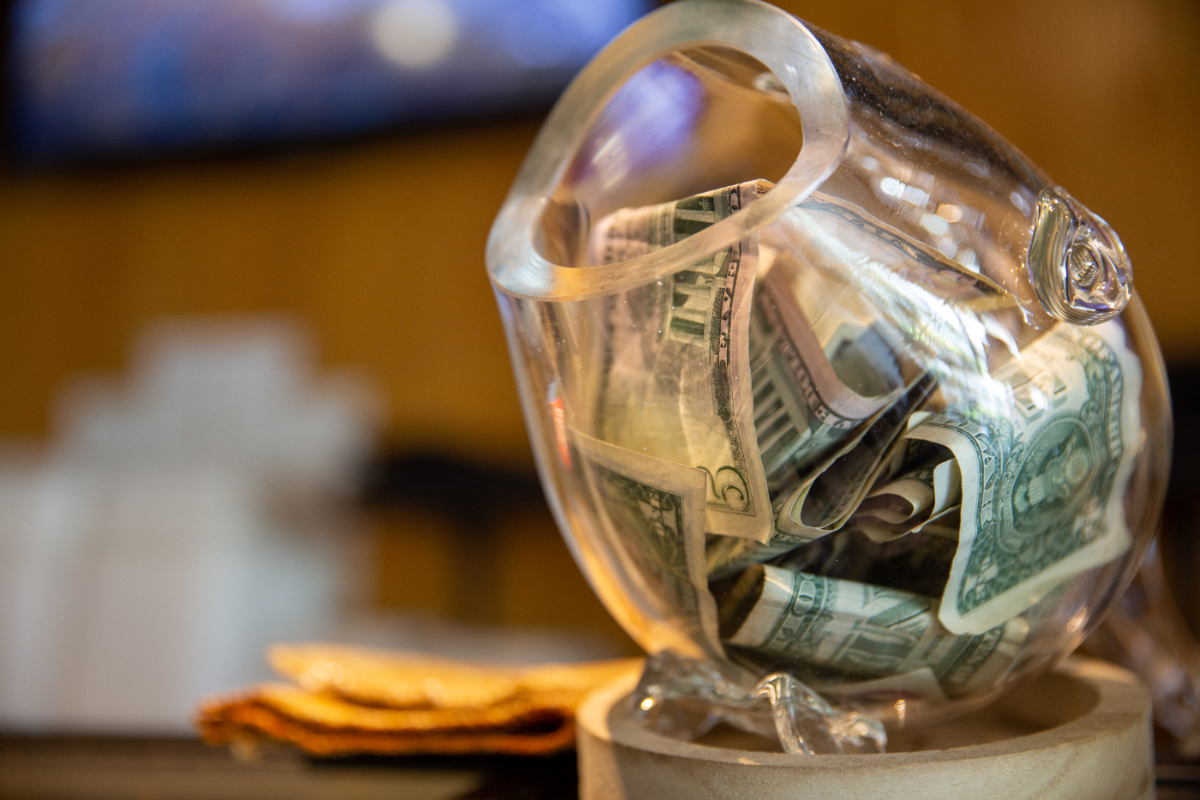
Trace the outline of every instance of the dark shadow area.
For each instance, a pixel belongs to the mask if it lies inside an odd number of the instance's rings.
[[[1200,633],[1200,582],[1195,577],[1200,574],[1200,457],[1200,420],[1195,412],[1200,408],[1200,363],[1172,364],[1167,370],[1170,387],[1174,428],[1174,442],[1170,477],[1159,535],[1167,581],[1184,617],[1194,633]]]
[[[174,798],[202,796],[216,798],[405,798],[411,800],[456,797],[465,800],[571,800],[576,797],[577,772],[574,752],[531,758],[475,756],[467,757],[423,756],[380,758],[311,759],[291,750],[268,745],[235,757],[229,749],[208,746],[194,739],[80,736],[17,736],[0,734],[0,797],[71,799],[104,796]]]

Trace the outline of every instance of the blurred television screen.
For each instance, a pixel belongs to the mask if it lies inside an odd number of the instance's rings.
[[[621,30],[655,5],[649,0],[122,0],[15,0],[9,10],[9,140],[12,159],[24,165],[166,156],[216,149],[259,147],[309,140],[359,136],[406,126],[545,109],[581,66]]]

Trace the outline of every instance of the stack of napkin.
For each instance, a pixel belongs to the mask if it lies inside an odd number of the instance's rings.
[[[529,666],[489,666],[460,662],[422,654],[375,651],[332,645],[274,645],[267,655],[272,666],[293,684],[263,684],[202,703],[195,722],[205,740],[213,744],[249,744],[267,738],[292,743],[311,754],[320,756],[479,753],[534,755],[554,753],[574,746],[576,705],[590,689],[640,669],[641,659]]]

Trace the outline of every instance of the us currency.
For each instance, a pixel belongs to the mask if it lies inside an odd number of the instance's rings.
[[[838,327],[827,346],[822,346],[796,298],[793,275],[787,263],[779,263],[758,282],[750,328],[750,346],[754,400],[755,431],[769,487],[776,494],[798,484],[807,484],[836,458],[858,443],[873,421],[903,394],[904,378],[899,360],[876,330],[847,321]]]
[[[801,486],[779,501],[776,519],[777,536],[787,535],[803,541],[819,538],[839,529],[844,525],[889,465],[893,451],[905,429],[908,417],[920,408],[934,388],[932,377],[926,373],[877,419],[853,448],[838,458],[811,482]]]
[[[709,542],[706,557],[710,576],[719,577],[753,563],[769,561],[813,540],[825,536],[846,524],[870,487],[887,467],[907,420],[934,388],[928,376],[923,376],[893,404],[871,419],[865,431],[848,437],[840,443],[831,460],[821,465],[821,471],[775,502],[776,514],[775,526],[766,542],[717,537]],[[816,508],[826,516],[811,527],[793,519],[811,494]]]
[[[730,537],[713,537],[707,546],[706,557],[710,577],[721,577],[750,564],[769,561],[813,540],[826,536],[847,524],[866,493],[888,466],[907,421],[932,390],[932,382],[926,375],[889,408],[878,414],[864,432],[849,438],[829,465],[825,464],[821,472],[775,502],[777,513],[774,528],[765,542],[743,540]],[[811,493],[813,505],[823,515],[811,527],[790,517],[799,513]],[[861,520],[857,527],[874,531],[879,539],[895,538],[883,523]]]
[[[770,536],[772,512],[753,422],[748,337],[751,297],[758,261],[758,237],[748,237],[661,281],[611,297],[608,308],[610,334],[597,401],[597,434],[607,442],[703,470],[708,480],[704,531],[764,541]],[[662,205],[619,210],[597,223],[590,240],[591,262],[601,264],[624,260],[674,244],[726,217],[753,201],[764,187],[755,180]]]
[[[985,691],[996,686],[1009,669],[1029,629],[1023,618],[1013,619],[975,635],[957,635],[940,626],[933,610],[935,600],[908,592],[758,564],[747,569],[733,589],[720,601],[720,632],[725,643],[758,654],[865,678],[908,675],[929,667],[946,696],[954,697]]]
[[[651,614],[626,614],[616,609],[621,619],[636,628],[647,618],[657,627],[653,639],[671,642],[679,652],[693,651],[693,642],[702,642],[713,656],[724,655],[717,633],[716,605],[708,589],[704,560],[704,538],[703,525],[707,478],[702,470],[673,463],[611,445],[573,430],[571,435],[585,483],[596,508],[604,534],[626,580],[635,583],[634,592],[616,592],[617,599],[631,596],[652,606]]]
[[[988,376],[987,343],[991,337],[1015,352],[1016,344],[1007,330],[996,321],[995,312],[1015,305],[1015,299],[1001,287],[883,223],[858,206],[818,194],[789,212],[786,240],[777,244],[802,255],[809,280],[834,291],[830,305],[866,306],[879,316],[869,327],[886,333],[879,338],[889,340],[888,331],[902,333],[906,344],[903,356],[893,356],[897,364],[915,363],[924,373],[918,381],[905,380],[906,395],[887,397],[884,405],[892,405],[857,430],[869,430],[859,438],[847,438],[846,447],[833,451],[837,460],[817,462],[814,474],[803,474],[783,492],[768,464],[768,479],[775,493],[776,531],[769,543],[781,549],[789,540],[807,541],[841,528],[886,469],[887,456],[909,413],[917,409],[936,384],[941,396],[955,397],[961,383],[977,398],[980,376]],[[985,398],[985,405],[999,407],[998,398]],[[775,291],[774,295],[794,297],[795,291]],[[777,265],[768,276],[768,280],[783,273]],[[913,331],[914,321],[923,327]]]
[[[952,513],[961,502],[961,473],[952,452],[939,445],[914,439],[905,451],[905,462],[895,475],[883,480],[869,492],[847,523],[847,527],[857,529],[875,541],[885,541],[916,532]]]
[[[959,544],[938,615],[944,627],[957,634],[978,634],[1017,616],[1069,578],[1115,559],[1131,546],[1124,514],[1124,497],[1140,442],[1139,400],[1142,376],[1139,361],[1126,347],[1124,331],[1115,320],[1085,329],[1059,324],[1021,352],[1020,356],[995,372],[995,382],[1010,391],[1016,413],[1009,415],[949,411],[928,419],[909,433],[908,437],[941,444],[953,453],[962,475],[962,509]]]

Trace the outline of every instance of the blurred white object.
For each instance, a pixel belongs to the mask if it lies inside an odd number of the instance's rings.
[[[260,653],[269,641],[330,637],[353,589],[355,537],[334,502],[352,487],[356,471],[374,445],[380,414],[366,385],[347,376],[315,378],[303,328],[284,319],[235,322],[181,322],[156,326],[140,341],[128,383],[94,379],[78,382],[63,393],[54,441],[47,454],[10,453],[0,459],[0,728],[56,731],[183,732],[198,697],[266,676]]]

